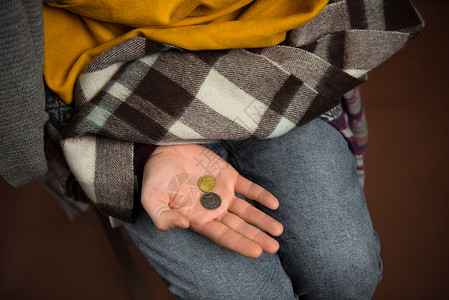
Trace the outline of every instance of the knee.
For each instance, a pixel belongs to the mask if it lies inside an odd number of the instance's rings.
[[[186,299],[224,299],[222,300],[231,299],[251,300],[256,299],[295,299],[295,295],[291,283],[287,284],[281,284],[278,280],[274,279],[263,282],[254,282],[249,283],[244,280],[239,280],[237,276],[232,276],[225,285],[222,283],[219,287],[213,279],[207,282],[202,281],[194,290],[187,291],[179,291],[173,290],[169,285],[169,288],[173,293]]]
[[[365,247],[361,247],[350,251],[339,251],[338,253],[328,254],[320,257],[320,261],[313,266],[309,266],[310,272],[310,276],[305,280],[306,286],[305,288],[308,299],[370,299],[372,298],[376,288],[382,277],[382,264],[379,253],[376,249]]]
[[[270,277],[272,276],[262,276],[271,273],[267,270],[266,274],[252,276],[255,274],[250,270],[245,270],[237,274],[222,274],[221,276],[220,284],[213,280],[206,282],[203,281],[192,296],[192,299],[203,299],[200,295],[204,295],[204,299],[239,299],[243,300],[264,299],[295,299],[295,294],[290,280],[287,275],[283,278],[278,276]]]
[[[257,299],[295,299],[295,295],[293,287],[289,278],[286,276],[287,279],[277,277],[273,278],[268,278],[264,281],[260,281],[256,284],[252,285],[249,289],[243,286],[234,290],[232,294],[225,299],[240,299],[244,300],[246,299],[250,300]]]
[[[285,272],[277,256],[265,253],[259,258],[255,260],[242,257],[237,254],[230,253],[232,255],[226,255],[221,262],[212,264],[207,261],[201,265],[202,267],[198,269],[197,265],[188,272],[190,276],[185,273],[182,278],[168,278],[168,287],[172,293],[181,299],[193,299],[197,300],[220,299],[226,300],[233,299],[251,300],[256,299],[295,299],[295,295],[290,277]]]

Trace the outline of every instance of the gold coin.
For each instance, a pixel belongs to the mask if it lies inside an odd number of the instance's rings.
[[[199,188],[204,192],[210,192],[214,190],[216,186],[216,182],[213,176],[205,175],[200,178],[198,182]]]

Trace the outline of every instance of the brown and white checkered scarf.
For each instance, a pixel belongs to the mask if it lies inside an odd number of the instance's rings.
[[[336,0],[330,2],[324,10],[310,22],[292,32],[283,44],[266,48],[211,51],[189,51],[151,41],[141,37],[133,38],[105,52],[94,60],[79,78],[75,95],[78,112],[64,131],[64,153],[73,172],[90,199],[106,213],[124,220],[131,220],[134,195],[133,142],[163,145],[178,143],[195,143],[231,139],[270,138],[279,136],[314,119],[339,104],[343,95],[363,82],[367,73],[407,44],[422,29],[423,21],[408,0]]]

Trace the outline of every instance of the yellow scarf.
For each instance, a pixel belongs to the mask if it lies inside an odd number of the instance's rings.
[[[127,0],[63,0],[49,3],[43,6],[44,22],[44,77],[49,87],[54,91],[67,103],[71,102],[75,81],[87,65],[97,56],[106,50],[132,37],[143,36],[155,41],[171,44],[189,50],[210,50],[236,48],[249,48],[273,46],[283,41],[288,31],[301,26],[317,15],[326,5],[329,0],[155,0],[149,1]]]

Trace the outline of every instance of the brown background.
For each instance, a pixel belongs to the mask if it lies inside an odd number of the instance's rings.
[[[449,122],[447,116],[449,108],[447,73],[448,69],[449,5],[445,0],[415,0],[415,4],[426,19],[427,27],[410,45],[370,74],[370,79],[361,87],[369,120],[370,142],[366,158],[367,172],[366,193],[375,228],[381,236],[384,277],[373,299],[447,299],[449,292],[449,235],[449,208],[447,192],[449,159]],[[94,213],[90,211],[74,221],[69,220],[47,192],[35,181],[17,189],[10,188],[4,180],[0,179],[1,210],[0,215],[0,299],[130,299],[130,294],[126,288],[117,262]],[[173,299],[158,276],[146,263],[135,247],[131,249],[150,295],[156,300]]]

